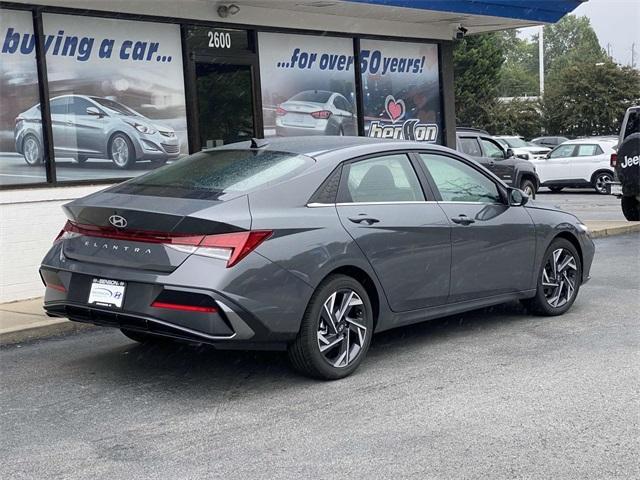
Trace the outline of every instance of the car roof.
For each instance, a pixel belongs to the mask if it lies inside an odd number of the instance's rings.
[[[592,144],[597,143],[595,144],[604,143],[615,143],[619,140],[615,137],[589,137],[587,138],[568,140],[561,145],[572,144]]]
[[[340,150],[349,154],[353,153],[357,154],[359,149],[368,150],[373,146],[375,150],[384,151],[405,149],[409,150],[430,148],[436,150],[451,151],[445,147],[430,143],[402,140],[384,139],[356,136],[295,136],[293,137],[274,137],[256,141],[261,145],[260,149],[285,152],[304,155],[316,158]],[[251,142],[246,141],[226,145],[215,149],[247,149],[251,147]]]

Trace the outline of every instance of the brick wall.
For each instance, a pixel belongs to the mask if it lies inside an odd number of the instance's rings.
[[[69,201],[92,193],[107,187],[102,186],[93,186],[10,190],[0,191],[0,303],[38,297],[44,295],[44,289],[38,273],[38,268],[42,259],[64,223],[66,218],[60,207]]]

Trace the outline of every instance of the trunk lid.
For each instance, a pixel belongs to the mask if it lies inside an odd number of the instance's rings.
[[[192,254],[194,249],[187,246],[201,236],[248,231],[252,227],[247,195],[226,201],[214,200],[202,200],[123,194],[105,191],[67,204],[63,208],[72,225],[74,235],[64,238],[63,252],[66,257],[77,261],[121,267],[167,272],[172,272]]]

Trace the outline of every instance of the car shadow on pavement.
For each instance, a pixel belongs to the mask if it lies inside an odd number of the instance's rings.
[[[209,346],[171,343],[144,345],[133,343],[122,337],[123,346],[98,349],[94,353],[75,360],[84,369],[90,369],[93,381],[100,377],[102,381],[116,385],[124,381],[128,383],[140,383],[162,391],[175,389],[197,395],[209,395],[212,391],[229,390],[236,393],[240,391],[257,393],[273,388],[297,388],[319,383],[298,374],[290,367],[285,352],[234,351],[216,350]],[[396,354],[411,355],[412,352],[454,341],[462,336],[487,334],[514,322],[529,321],[533,318],[517,302],[501,305],[394,329],[375,335],[368,355],[356,376],[367,375],[367,370],[378,367],[393,360]],[[106,334],[101,331],[93,334],[101,337]]]

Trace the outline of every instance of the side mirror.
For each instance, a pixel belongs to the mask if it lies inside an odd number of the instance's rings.
[[[504,158],[510,158],[515,156],[514,152],[511,148],[507,148],[506,153],[506,157]]]
[[[87,107],[86,112],[87,114],[91,116],[95,116],[101,118],[104,116],[102,112],[97,108],[92,106],[93,107]]]
[[[529,200],[529,196],[522,191],[518,189],[514,188],[509,188],[508,192],[509,202],[509,206],[522,206],[526,205]]]

